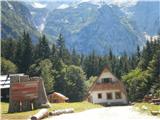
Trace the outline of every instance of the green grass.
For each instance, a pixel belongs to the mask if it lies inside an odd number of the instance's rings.
[[[135,109],[141,112],[146,113],[151,115],[151,111],[160,111],[160,105],[156,105],[148,103],[143,102],[141,103],[136,103],[134,106]],[[145,106],[147,109],[144,109]],[[160,118],[160,115],[158,115],[159,116]]]
[[[80,112],[88,109],[97,108],[104,107],[100,105],[99,105],[86,102],[75,102],[73,103],[61,103],[51,104],[51,108],[49,108],[49,111],[61,109],[70,108],[74,108],[75,112]],[[25,112],[13,113],[8,113],[8,105],[10,104],[3,102],[1,102],[1,110],[2,120],[25,120],[29,118],[33,115],[37,113],[39,110],[40,109]]]

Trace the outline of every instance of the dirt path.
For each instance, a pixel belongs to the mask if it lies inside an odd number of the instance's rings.
[[[160,118],[153,116],[151,116],[134,111],[131,106],[119,106],[117,107],[111,107],[101,108],[89,110],[82,112],[79,113],[65,114],[59,116],[51,117],[45,120],[160,120]]]

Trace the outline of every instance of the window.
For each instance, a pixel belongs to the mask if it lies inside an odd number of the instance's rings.
[[[112,93],[107,93],[107,99],[110,100],[112,99]]]
[[[121,99],[122,98],[121,93],[122,92],[116,92],[115,95],[116,100],[117,99]]]
[[[104,83],[108,83],[112,81],[112,78],[103,78],[102,81]]]
[[[98,99],[101,99],[102,98],[102,94],[100,93],[98,93]]]

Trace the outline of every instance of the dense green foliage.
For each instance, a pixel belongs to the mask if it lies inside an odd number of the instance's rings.
[[[127,87],[128,93],[130,100],[134,101],[140,99],[142,99],[144,96],[145,95],[151,94],[155,96],[160,97],[160,38],[159,36],[157,40],[148,41],[146,44],[146,45],[140,53],[139,59],[137,60],[136,60],[138,64],[136,68],[127,74],[122,77]]]
[[[1,72],[2,70],[1,74],[9,74],[16,73],[17,72],[17,68],[16,65],[9,60],[5,60],[7,59],[1,57]]]
[[[85,87],[85,82],[86,78],[83,71],[80,67],[72,65],[71,65],[67,67],[66,66],[65,73],[66,87],[66,91],[65,91],[67,96],[69,97],[71,101],[84,100],[82,99],[84,96],[86,91],[84,90],[86,90]]]
[[[29,74],[32,76],[41,76],[43,78],[45,87],[46,88],[46,92],[48,93],[53,90],[54,81],[54,77],[53,75],[54,71],[52,70],[52,66],[53,66],[51,61],[49,59],[45,59],[43,60],[42,60],[36,64],[32,64],[29,69]]]
[[[22,72],[28,74],[32,76],[41,76],[44,80],[45,86],[48,93],[54,90],[55,91],[62,93],[70,98],[71,101],[77,101],[82,100],[86,93],[85,92],[96,79],[96,77],[91,76],[98,76],[104,67],[107,65],[110,69],[119,79],[123,79],[127,89],[128,95],[130,100],[134,101],[143,98],[147,94],[151,93],[160,96],[160,38],[147,43],[141,51],[138,46],[135,54],[129,56],[125,53],[121,56],[115,56],[112,52],[112,50],[105,52],[109,54],[103,56],[97,55],[95,51],[88,55],[78,54],[74,48],[70,51],[66,48],[64,39],[61,33],[56,41],[56,44],[50,45],[47,39],[44,35],[39,38],[39,42],[36,44],[31,43],[31,39],[28,33],[24,32],[22,36],[18,41],[9,39],[7,40],[2,40],[2,57],[12,62],[17,65],[18,72]],[[9,70],[2,69],[2,73],[6,74],[10,73]]]
[[[123,76],[123,79],[127,87],[129,98],[129,99],[133,101],[138,99],[142,99],[143,98],[146,93],[147,95],[147,86],[148,84],[146,72],[143,72],[140,68],[139,70],[138,68],[134,70],[127,74],[128,75]]]

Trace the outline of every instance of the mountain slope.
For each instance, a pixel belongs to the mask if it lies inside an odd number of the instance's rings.
[[[136,4],[136,5],[129,8],[128,8],[131,13],[133,13],[130,17],[131,20],[134,21],[134,22],[137,27],[141,32],[145,32],[149,35],[154,36],[152,35],[157,35],[160,30],[160,2],[156,1],[152,2],[147,2],[141,1]]]
[[[120,55],[124,53],[124,51],[129,54],[135,52],[137,45],[142,47],[146,41],[145,37],[146,33],[149,36],[157,35],[159,28],[160,30],[159,4],[160,2],[143,2],[134,2],[120,2],[105,0],[102,3],[101,0],[85,0],[85,2],[83,1],[79,1],[65,2],[66,1],[48,2],[43,1],[41,2],[2,2],[2,38],[13,37],[17,37],[22,33],[24,29],[30,32],[32,38],[36,38],[36,36],[40,35],[39,32],[47,35],[47,36],[51,42],[55,42],[56,39],[59,33],[62,33],[65,39],[65,43],[70,50],[74,48],[80,53],[87,54],[95,50],[97,54],[107,54],[110,48],[115,55]]]
[[[1,35],[2,39],[6,39],[12,37],[12,38],[16,38],[20,37],[24,30],[30,33],[31,37],[35,42],[40,34],[39,33],[33,24],[32,20],[32,16],[31,16],[30,12],[26,6],[19,2],[3,1],[1,3],[1,27],[2,27],[1,31],[2,31]]]
[[[136,49],[137,45],[143,45],[145,41],[143,36],[134,29],[129,20],[121,10],[120,8],[114,5],[110,6],[106,4],[101,5],[101,6],[89,3],[81,3],[75,7],[71,7],[64,9],[58,10],[60,9],[53,10],[48,16],[44,30],[44,32],[48,34],[53,36],[57,36],[60,32],[61,33],[63,34],[67,44],[68,48],[72,49],[73,47],[78,51],[81,53],[90,53],[93,49],[99,54],[107,54],[110,48],[112,49],[115,54],[123,54],[125,50],[128,53],[133,53]]]

